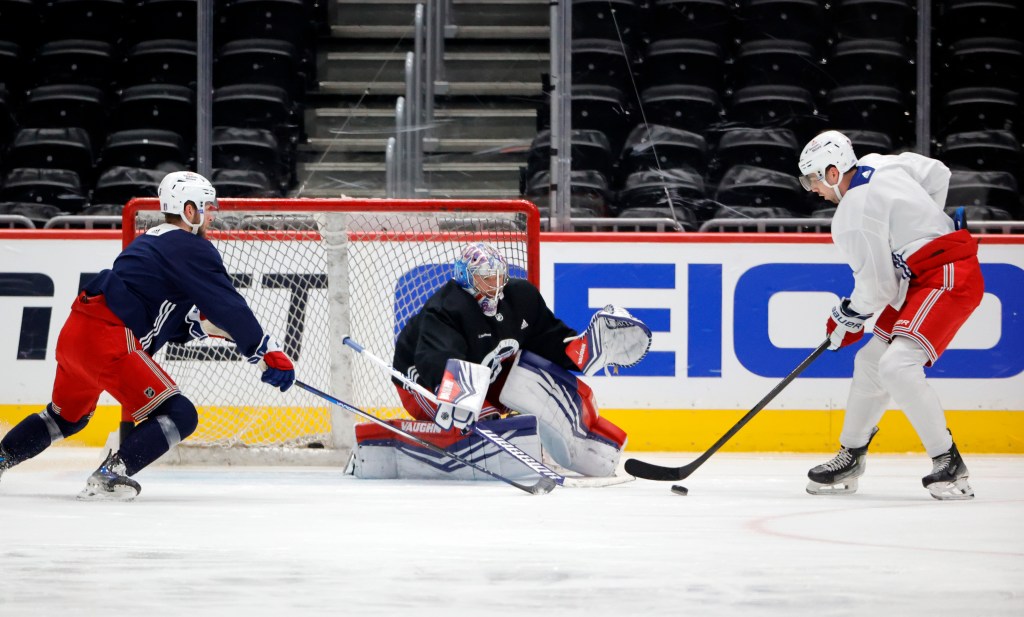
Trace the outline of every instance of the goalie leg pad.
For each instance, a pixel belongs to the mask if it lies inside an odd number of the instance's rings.
[[[561,466],[585,475],[602,477],[614,475],[627,439],[624,431],[606,419],[600,417],[591,388],[567,371],[533,353],[524,351],[516,357],[499,399],[502,405],[525,414],[535,415],[539,421],[541,441],[553,459]]]
[[[494,478],[451,458],[443,456],[378,425],[366,423],[355,426],[356,447],[353,462],[353,472],[356,477],[366,479],[494,480]],[[458,429],[444,430],[432,421],[390,420],[390,424],[465,459],[478,464],[495,473],[513,479],[535,478],[536,474],[510,455],[474,433],[464,434]],[[536,418],[529,416],[517,416],[508,419],[480,422],[479,426],[492,430],[535,458],[541,458],[541,449]]]

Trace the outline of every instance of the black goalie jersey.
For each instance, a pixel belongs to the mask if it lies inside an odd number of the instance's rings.
[[[577,332],[558,319],[547,306],[538,289],[524,279],[511,279],[505,287],[495,317],[486,316],[474,298],[454,281],[449,281],[429,298],[422,310],[409,321],[398,336],[393,364],[395,369],[415,379],[433,392],[441,382],[446,361],[455,358],[491,367],[493,381],[500,375],[500,363],[510,360],[520,349],[531,351],[569,370],[579,370],[565,353],[565,338],[575,336]]]

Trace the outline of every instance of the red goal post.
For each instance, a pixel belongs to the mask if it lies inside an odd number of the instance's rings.
[[[347,334],[381,357],[392,358],[396,334],[436,288],[449,279],[458,248],[467,242],[483,240],[493,243],[508,257],[511,274],[538,284],[540,217],[533,203],[517,200],[221,199],[208,237],[220,251],[229,275],[267,332],[277,337],[295,362],[298,377],[380,417],[405,416],[389,377],[342,346],[342,337]],[[283,394],[260,382],[257,371],[237,354],[230,342],[196,342],[168,345],[155,356],[200,410],[200,428],[178,449],[191,460],[268,463],[279,461],[323,460],[324,455],[345,458],[353,443],[353,418],[296,387]],[[156,198],[131,200],[123,212],[123,243],[125,247],[139,235],[163,221]],[[188,268],[188,256],[181,256],[181,267]]]

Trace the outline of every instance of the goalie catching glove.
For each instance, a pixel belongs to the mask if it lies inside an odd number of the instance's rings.
[[[566,338],[566,353],[585,375],[592,376],[604,367],[608,374],[608,367],[618,368],[632,366],[640,362],[646,355],[650,347],[652,336],[650,329],[641,321],[630,314],[626,309],[612,305],[607,305],[593,316],[585,332],[575,337]]]
[[[266,383],[278,388],[283,392],[288,390],[293,384],[295,380],[294,366],[292,362],[276,339],[268,335],[264,335],[255,353],[246,360],[251,364],[257,365],[262,372],[261,380]],[[197,307],[193,307],[186,316],[185,320],[191,336],[197,340],[204,340],[208,338],[221,338],[234,342],[227,331],[222,329],[206,318]]]

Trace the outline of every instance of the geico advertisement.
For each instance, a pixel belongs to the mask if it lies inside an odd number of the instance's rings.
[[[834,303],[853,289],[852,272],[826,237],[818,243],[711,243],[687,241],[680,236],[679,241],[603,243],[570,241],[542,243],[541,287],[557,315],[575,328],[584,327],[593,311],[609,303],[624,306],[648,324],[653,332],[652,350],[640,364],[611,377],[590,378],[602,407],[624,408],[685,409],[749,409],[824,340],[827,317]],[[986,287],[983,301],[937,363],[926,371],[948,409],[1024,410],[1024,244],[992,244],[979,247]],[[859,344],[824,354],[770,404],[773,409],[843,409],[856,352],[868,337]]]
[[[829,242],[694,242],[682,236],[656,236],[652,242],[583,242],[580,235],[570,242],[557,235],[541,244],[541,289],[556,314],[576,329],[583,329],[594,311],[609,303],[624,306],[650,326],[654,334],[651,352],[642,363],[613,376],[589,377],[602,407],[625,409],[748,409],[805,358],[824,337],[829,308],[853,288],[852,274]],[[119,240],[10,240],[0,241],[0,404],[40,404],[48,400],[54,372],[54,350],[57,336],[81,282],[111,264],[121,247]],[[986,288],[984,299],[940,360],[927,372],[947,409],[1024,410],[1024,244],[983,244],[980,249]],[[857,346],[824,354],[770,405],[779,409],[828,409],[843,408]],[[250,283],[262,286],[262,276]]]

